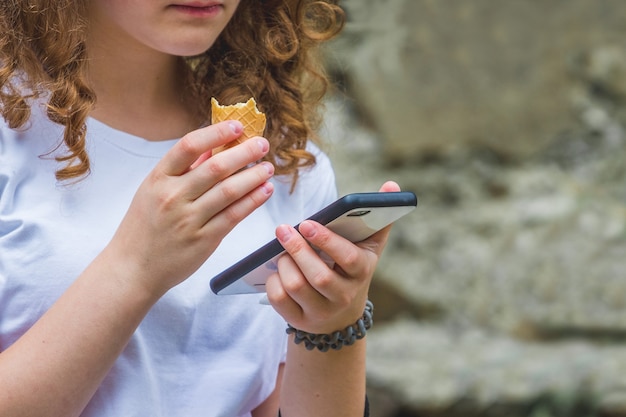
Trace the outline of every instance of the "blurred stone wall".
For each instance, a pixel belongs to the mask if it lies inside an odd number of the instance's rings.
[[[372,404],[372,417],[454,416],[533,417],[595,417],[626,416],[626,34],[626,1],[616,0],[343,0],[350,20],[343,35],[326,50],[329,68],[345,89],[329,97],[323,135],[329,142],[326,149],[335,165],[340,193],[376,190],[385,179],[393,179],[419,196],[418,209],[395,225],[369,294],[376,304],[375,325],[368,334],[368,389]]]
[[[363,117],[380,132],[387,157],[396,161],[410,160],[426,152],[439,152],[467,144],[485,146],[507,157],[529,156],[544,148],[548,142],[570,129],[575,120],[572,107],[580,88],[581,71],[601,79],[596,88],[608,87],[612,93],[626,95],[626,62],[616,62],[610,53],[597,52],[623,47],[626,36],[626,3],[620,0],[482,0],[460,1],[424,0],[345,0],[343,4],[348,13],[349,21],[344,34],[331,48],[328,61],[333,72],[346,77],[350,96],[354,98]]]

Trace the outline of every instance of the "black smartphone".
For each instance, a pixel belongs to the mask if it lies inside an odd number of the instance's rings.
[[[417,196],[411,192],[373,192],[371,193],[356,193],[345,195],[315,214],[308,218],[326,226],[330,229],[353,242],[358,242],[365,239],[415,209],[417,205]],[[212,291],[218,295],[233,294],[258,293],[265,291],[265,283],[270,274],[277,270],[276,261],[285,250],[276,238],[211,279],[210,283]]]

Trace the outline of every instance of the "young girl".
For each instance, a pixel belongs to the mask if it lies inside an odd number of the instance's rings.
[[[0,254],[0,414],[4,416],[272,416],[363,416],[365,400],[365,340],[335,350],[309,350],[285,333],[286,322],[300,331],[320,335],[347,328],[364,316],[369,283],[389,232],[388,228],[356,246],[313,222],[304,222],[298,234],[291,226],[335,199],[334,177],[328,158],[311,142],[314,110],[326,82],[310,53],[316,45],[340,31],[343,15],[333,1],[287,0],[5,0],[0,3]],[[271,308],[258,302],[260,295],[216,296],[209,289],[210,278],[275,236],[287,250],[266,286]],[[206,127],[211,96],[225,105],[254,97],[268,117],[266,134],[210,157],[210,150],[239,137],[243,126],[234,120]],[[308,244],[321,248],[335,263],[329,267]],[[397,191],[398,185],[388,181],[380,190]]]

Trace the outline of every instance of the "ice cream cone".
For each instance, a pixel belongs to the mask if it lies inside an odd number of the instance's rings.
[[[220,105],[216,99],[212,97],[211,101],[212,113],[212,124],[227,120],[237,120],[241,122],[243,126],[243,132],[239,138],[219,147],[215,148],[212,153],[214,154],[237,145],[255,136],[262,136],[264,132],[266,123],[266,118],[265,114],[259,111],[256,106],[256,101],[252,97],[245,103],[240,103],[233,105]]]

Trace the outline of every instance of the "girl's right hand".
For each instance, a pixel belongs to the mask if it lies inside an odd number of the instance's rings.
[[[227,121],[191,132],[182,138],[162,159],[139,187],[127,212],[112,240],[103,253],[110,260],[122,276],[131,279],[157,297],[187,278],[213,253],[223,238],[238,223],[266,201],[273,192],[273,185],[268,181],[274,173],[274,166],[266,161],[244,170],[240,169],[260,159],[269,151],[269,143],[265,138],[257,137],[207,159],[207,152],[240,136],[243,127],[236,121]]]

